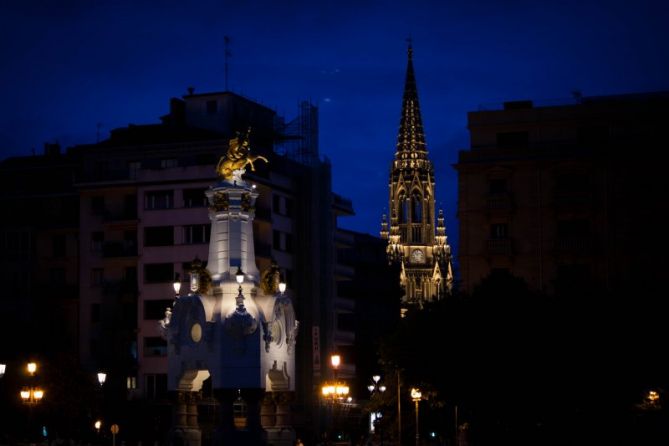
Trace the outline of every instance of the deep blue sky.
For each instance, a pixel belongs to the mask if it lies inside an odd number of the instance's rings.
[[[377,234],[379,217],[387,205],[388,167],[394,153],[406,63],[406,36],[413,37],[415,67],[428,147],[436,168],[437,198],[448,216],[449,238],[456,239],[456,175],[451,165],[457,160],[457,151],[467,147],[466,113],[487,104],[517,99],[567,99],[576,88],[587,96],[669,89],[669,8],[666,1],[563,0],[550,2],[533,0],[391,1],[356,0],[266,1],[196,1],[64,0],[60,1],[4,0],[0,6],[0,155],[30,155],[32,147],[41,152],[44,141],[58,141],[65,146],[96,141],[96,123],[102,123],[103,138],[110,129],[132,123],[153,123],[168,110],[169,97],[183,95],[189,85],[199,92],[224,90],[223,35],[231,35],[230,89],[266,104],[288,118],[295,116],[298,100],[309,99],[320,106],[321,153],[332,159],[334,190],[353,199],[357,215],[343,222],[345,227]]]

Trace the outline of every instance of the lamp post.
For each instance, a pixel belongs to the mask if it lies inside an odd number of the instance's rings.
[[[411,388],[410,395],[411,393],[411,397],[415,404],[415,408],[416,430],[416,443],[415,441],[416,446],[419,446],[420,441],[419,420],[419,403],[421,399],[422,395],[420,389],[416,388]]]
[[[180,293],[181,285],[180,277],[179,273],[175,273],[174,278],[173,287],[175,294],[176,298],[178,298]]]
[[[97,378],[99,383],[101,387],[105,384],[107,376],[107,374],[103,372],[98,372],[97,374]]]
[[[373,398],[375,394],[381,393],[382,395],[386,390],[386,386],[378,382],[382,379],[380,375],[372,375],[372,384],[368,385],[367,387],[370,392],[370,398]],[[378,421],[382,416],[380,412],[371,412],[370,415],[370,428],[372,433],[374,433],[376,429],[376,425],[379,423]],[[383,446],[383,439],[382,430],[379,424],[379,432],[380,442]]]
[[[338,381],[337,372],[341,362],[341,356],[337,354],[332,354],[330,357],[330,364],[332,368],[333,380],[323,382],[321,389],[321,395],[325,403],[329,409],[329,420],[328,427],[334,428],[334,410],[336,405],[347,401],[350,389],[349,386],[342,382]]]
[[[33,432],[33,407],[41,402],[45,395],[45,391],[38,386],[34,386],[34,377],[37,370],[37,364],[34,362],[29,362],[25,368],[30,376],[30,385],[22,388],[19,393],[20,398],[23,404],[27,405],[29,410],[29,426],[28,430],[30,436]]]

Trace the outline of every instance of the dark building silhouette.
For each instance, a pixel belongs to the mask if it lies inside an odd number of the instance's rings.
[[[471,144],[470,149],[461,151],[456,166],[459,175],[458,214],[460,220],[459,261],[463,289],[470,290],[491,272],[503,270],[524,279],[532,290],[554,294],[561,287],[594,287],[605,290],[644,288],[652,289],[662,282],[662,267],[667,245],[661,215],[665,215],[669,202],[665,196],[663,163],[659,162],[663,148],[667,147],[667,134],[669,93],[651,93],[596,97],[577,97],[575,103],[558,105],[537,105],[529,101],[506,102],[499,109],[470,112],[468,116]]]

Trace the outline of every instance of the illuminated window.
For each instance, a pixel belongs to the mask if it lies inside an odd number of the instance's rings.
[[[137,381],[135,376],[128,376],[126,381],[126,385],[128,390],[132,390],[137,388]]]

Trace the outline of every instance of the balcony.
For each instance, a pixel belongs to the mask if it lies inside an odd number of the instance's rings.
[[[581,255],[586,255],[591,254],[593,246],[592,238],[588,236],[560,236],[556,239],[555,248],[556,252],[564,254]]]
[[[137,246],[136,242],[132,241],[110,241],[108,242],[104,242],[102,246],[102,257],[107,258],[130,257],[137,257]]]
[[[512,244],[510,238],[501,238],[497,239],[487,239],[487,251],[488,255],[507,256],[512,256]]]

